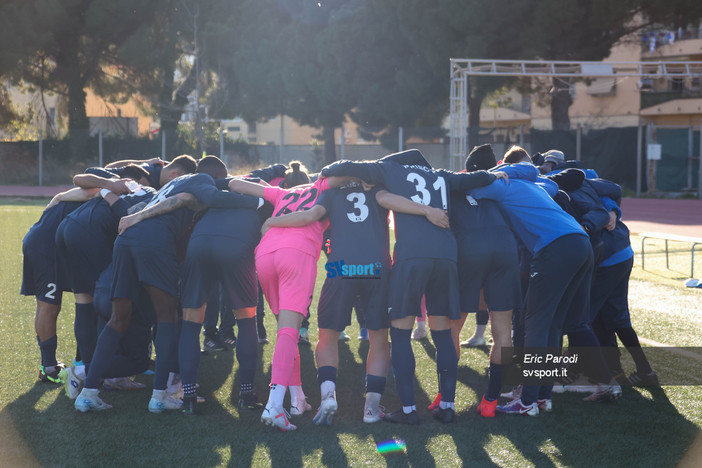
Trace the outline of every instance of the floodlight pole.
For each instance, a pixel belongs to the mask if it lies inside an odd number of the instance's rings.
[[[636,197],[640,199],[642,187],[641,181],[642,173],[642,128],[641,122],[639,117],[637,128],[637,136],[636,169]]]

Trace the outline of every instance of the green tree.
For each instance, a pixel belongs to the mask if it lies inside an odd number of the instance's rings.
[[[363,2],[357,1],[346,2],[339,0],[324,2],[306,0],[288,1],[272,1],[246,0],[237,12],[236,51],[224,78],[230,90],[236,90],[238,96],[232,98],[237,104],[238,112],[249,121],[281,114],[288,115],[301,124],[321,129],[326,163],[334,161],[336,157],[334,130],[340,127],[354,104],[352,88],[355,61],[348,59],[358,52],[358,47],[348,36]]]
[[[119,65],[116,61],[116,50],[149,21],[153,14],[153,3],[136,0],[125,0],[117,3],[94,0],[48,0],[41,2],[26,2],[22,0],[6,0],[0,10],[0,15],[9,29],[3,33],[12,36],[22,45],[19,50],[26,54],[16,63],[17,74],[22,79],[42,90],[48,90],[66,98],[69,132],[74,135],[79,133],[87,136],[88,122],[85,108],[86,88],[99,89],[102,84],[110,81],[115,66]]]

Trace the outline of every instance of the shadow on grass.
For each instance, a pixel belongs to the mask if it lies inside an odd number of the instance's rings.
[[[456,400],[460,407],[456,424],[443,425],[433,420],[423,405],[426,385],[416,385],[421,426],[362,423],[364,368],[358,358],[363,347],[357,343],[340,344],[340,366],[338,384],[339,409],[332,427],[316,427],[309,413],[294,419],[299,431],[284,434],[261,425],[259,412],[240,412],[233,403],[230,388],[236,381],[236,366],[232,351],[202,357],[199,392],[207,398],[198,416],[189,418],[175,412],[155,415],[146,411],[150,391],[102,392],[101,397],[114,406],[112,410],[100,413],[78,414],[58,386],[38,383],[30,387],[6,406],[20,433],[42,465],[103,466],[137,465],[266,466],[293,468],[309,465],[341,466],[440,467],[456,465],[458,458],[464,465],[487,466],[519,465],[552,466],[673,466],[683,455],[699,428],[677,410],[688,404],[696,405],[701,393],[697,387],[670,387],[647,390],[625,388],[623,398],[615,402],[599,404],[582,401],[583,394],[554,395],[554,411],[531,418],[498,414],[494,419],[481,418],[467,401],[475,399],[461,387]],[[476,362],[459,365],[459,381],[481,394],[487,378],[476,370]],[[301,350],[304,381],[314,407],[319,403],[312,366],[312,349]],[[378,443],[401,438],[406,444],[406,451],[382,456],[375,450]],[[391,378],[383,399],[386,405],[400,405]],[[257,388],[262,389],[267,380],[259,373],[256,378]]]

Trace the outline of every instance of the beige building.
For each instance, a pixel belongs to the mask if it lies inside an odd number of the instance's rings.
[[[640,79],[631,77],[613,78],[602,77],[587,81],[579,81],[572,85],[570,91],[573,103],[569,110],[571,128],[596,129],[612,127],[629,127],[651,123],[661,126],[686,126],[699,127],[702,123],[702,78],[680,78]],[[685,30],[669,31],[662,29],[645,31],[616,45],[606,61],[617,62],[702,61],[702,24]],[[552,128],[550,107],[527,102],[530,98],[513,91],[509,95],[513,104],[507,109],[498,108],[495,116],[492,109],[481,109],[481,127],[513,127],[519,125],[547,130]],[[545,80],[543,86],[547,91],[550,87],[550,81]],[[525,115],[518,112],[530,107],[530,112]],[[521,119],[515,119],[515,115],[519,115]],[[513,109],[516,114],[510,114]]]
[[[43,93],[29,87],[14,87],[8,82],[7,86],[11,101],[18,113],[33,116],[25,131],[15,135],[0,129],[0,139],[38,139],[40,130],[44,138],[59,137],[66,133],[66,122],[61,117],[60,108],[66,104],[55,94],[48,92]],[[96,95],[90,89],[86,89],[86,111],[89,121],[90,134],[94,135],[101,131],[104,135],[125,136],[146,136],[153,128],[154,124],[151,117],[141,112],[134,99],[122,104],[113,104]]]
[[[292,117],[280,115],[251,125],[240,119],[223,120],[222,125],[227,133],[228,137],[234,140],[242,139],[251,144],[280,146],[281,142],[285,145],[323,145],[321,129],[300,125]],[[373,143],[359,137],[357,125],[347,118],[343,128],[344,144],[356,145]],[[338,127],[335,131],[335,144],[341,144],[342,129]]]

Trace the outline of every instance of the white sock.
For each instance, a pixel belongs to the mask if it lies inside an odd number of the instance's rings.
[[[167,383],[167,386],[169,386],[173,384],[177,374],[173,372],[170,372],[169,375]]]
[[[403,406],[403,413],[405,414],[409,414],[414,411],[416,411],[416,405],[413,405],[409,406]]]
[[[306,396],[303,391],[302,386],[290,386],[291,402],[292,406],[296,406],[297,408],[299,402],[306,401]],[[282,401],[281,404],[282,406]]]
[[[96,397],[98,393],[98,389],[94,389],[86,388],[84,387],[81,392],[81,395],[88,397]]]
[[[441,409],[445,409],[450,408],[455,410],[454,402],[444,402],[443,399],[440,403],[440,407]]]
[[[283,401],[287,388],[288,387],[278,384],[272,384],[270,388],[269,398],[266,407],[271,408],[282,409],[283,405]]]
[[[152,393],[152,398],[158,400],[158,401],[162,401],[165,397],[166,390],[158,390],[154,389]]]
[[[417,329],[421,329],[425,330],[426,328],[426,321],[417,321]]]
[[[75,366],[74,369],[74,375],[81,380],[85,380],[86,376],[85,368],[84,364],[79,366]]]
[[[323,399],[327,398],[330,394],[334,397],[335,391],[335,382],[328,380],[323,382],[322,383],[320,387],[321,389],[321,394]]]
[[[484,334],[486,329],[486,325],[476,325],[476,331],[475,329],[474,337],[484,337]]]
[[[365,407],[366,408],[376,408],[379,406],[382,394],[373,392],[367,392],[366,396]]]

